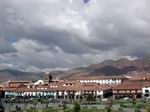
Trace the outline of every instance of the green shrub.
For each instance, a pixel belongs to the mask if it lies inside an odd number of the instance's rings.
[[[135,97],[133,97],[132,100],[133,105],[136,105],[137,102]]]
[[[123,109],[122,108],[118,108],[118,110],[119,112],[123,112]]]
[[[82,109],[81,112],[96,112],[92,109]]]
[[[120,107],[124,107],[124,103],[121,102],[120,105]]]
[[[42,111],[43,112],[58,112],[58,110],[56,109],[50,108],[48,108]]]
[[[74,112],[73,109],[66,109],[65,112]]]
[[[39,112],[37,110],[33,109],[30,109],[26,110],[26,112]]]
[[[92,94],[90,94],[86,97],[86,101],[91,102],[91,101],[95,101],[96,100]]]
[[[77,102],[76,103],[75,101],[74,106],[73,108],[74,112],[80,112],[81,108],[79,103]]]
[[[105,110],[105,112],[112,112],[112,109],[107,107]]]
[[[136,108],[138,109],[142,109],[144,105],[142,104],[137,104]]]

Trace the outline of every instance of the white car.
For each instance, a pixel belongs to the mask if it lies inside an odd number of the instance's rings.
[[[103,101],[108,101],[108,99],[106,98],[104,99],[101,100]]]
[[[122,99],[126,100],[129,100],[131,98],[128,97],[126,97]]]

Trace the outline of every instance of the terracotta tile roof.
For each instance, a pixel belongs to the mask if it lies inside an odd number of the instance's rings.
[[[13,91],[15,92],[39,92],[44,90],[33,88],[18,88]]]
[[[126,77],[130,80],[150,80],[150,75],[144,74],[135,74],[137,75],[133,74],[135,75],[128,75],[124,76]]]
[[[7,92],[9,91],[13,91],[17,88],[3,88],[3,90]]]
[[[8,87],[10,88],[6,87],[4,89],[5,91],[9,91],[22,92],[31,92],[46,91],[90,91],[105,90],[111,89],[112,86],[110,85],[102,85],[95,83],[82,84],[78,81],[70,80],[72,81],[68,81],[54,82],[50,83],[47,85],[37,85],[32,87],[31,85],[32,88],[27,88],[27,86],[23,84],[20,84],[14,87]],[[21,82],[19,81],[12,81],[15,82]],[[24,82],[26,82],[25,80]]]
[[[142,85],[142,87],[150,87],[150,82],[143,82]]]
[[[50,86],[48,85],[36,85],[35,88],[48,88]]]
[[[143,84],[139,83],[125,82],[126,83],[122,83],[112,88],[114,90],[141,90],[142,89],[142,85]]]
[[[90,85],[76,84],[78,85],[71,86],[67,87],[69,86],[59,86],[55,88],[48,88],[48,90],[62,91],[92,91],[101,90],[105,90],[110,89],[110,87],[105,85]]]
[[[62,83],[81,83],[77,80],[68,80],[66,81],[62,81]]]
[[[3,87],[0,87],[0,91],[3,91]]]
[[[13,80],[9,81],[9,83],[29,83],[33,81],[30,80]]]
[[[105,90],[112,89],[108,86],[104,85],[97,85],[91,86],[83,85],[83,89],[80,90],[96,90],[94,91],[99,90]]]

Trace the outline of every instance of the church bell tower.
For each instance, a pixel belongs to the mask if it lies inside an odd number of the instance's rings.
[[[53,82],[53,78],[51,73],[46,72],[44,75],[44,80],[43,78],[44,84],[47,84]]]

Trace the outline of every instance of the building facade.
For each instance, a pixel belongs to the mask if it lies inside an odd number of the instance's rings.
[[[112,88],[113,93],[113,97],[117,99],[123,98],[127,98],[125,97],[130,98],[134,98],[132,97],[141,98],[142,96],[142,85],[143,84],[139,83],[135,82],[137,83],[133,82],[135,83],[130,82],[127,82],[120,84]]]
[[[127,81],[127,78],[123,76],[94,76],[90,77],[86,77],[74,78],[74,80],[78,80],[82,83],[92,83],[107,84],[111,84],[109,85],[113,84],[116,84],[117,85],[125,81],[126,79]]]
[[[79,100],[87,98],[91,94],[96,100],[100,100],[104,98],[108,98],[113,96],[113,98],[123,98],[127,97],[131,98],[134,97],[138,98],[145,97],[149,97],[150,95],[150,83],[146,83],[138,80],[134,80],[134,81],[123,76],[113,76],[87,77],[78,78],[70,80],[53,80],[51,74],[45,74],[43,80],[40,80],[34,83],[31,81],[26,80],[8,81],[9,82],[3,84],[0,88],[1,97],[10,98],[41,98],[60,99],[68,100],[70,99],[75,100]]]
[[[35,85],[28,87],[28,85],[22,85],[15,87],[17,88],[12,88],[8,87],[4,89],[5,93],[5,98],[15,97],[22,98],[33,98],[37,97],[42,98],[61,99],[72,99],[76,100],[85,99],[88,95],[92,95],[95,99],[100,100],[104,98],[108,98],[108,97],[112,96],[112,91],[110,87],[105,85],[101,85],[94,83],[96,84],[81,84],[81,83],[77,81],[75,82],[70,81],[67,81],[63,82],[55,82],[44,85]]]
[[[150,82],[146,82],[142,84],[142,89],[143,97],[146,98],[150,98]]]

